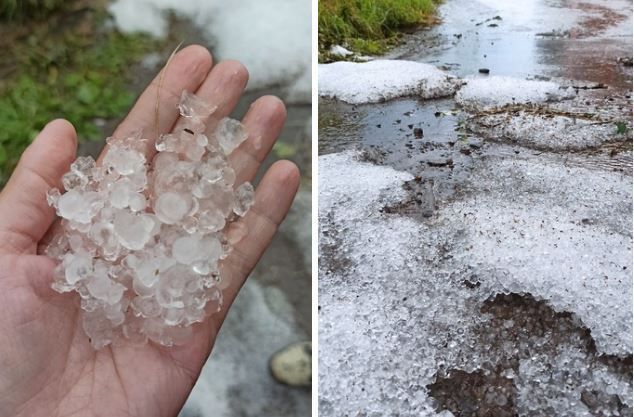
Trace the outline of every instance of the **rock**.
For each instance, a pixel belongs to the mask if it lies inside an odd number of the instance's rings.
[[[438,167],[453,166],[453,160],[449,158],[439,157],[441,158],[436,158],[428,160],[425,162],[431,167]]]
[[[478,149],[482,147],[483,143],[483,141],[479,139],[474,138],[470,138],[467,142],[470,148],[474,149]]]
[[[421,128],[415,128],[414,127],[413,132],[416,138],[421,139],[419,138],[423,138],[423,129]]]
[[[311,342],[298,342],[289,345],[274,354],[271,358],[269,366],[272,376],[279,382],[286,385],[300,387],[310,387],[312,384],[312,346]]]

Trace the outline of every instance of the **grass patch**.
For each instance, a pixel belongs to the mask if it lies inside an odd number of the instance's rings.
[[[344,44],[357,52],[365,54],[381,54],[390,46],[396,43],[399,32],[404,29],[426,24],[432,21],[436,6],[439,0],[319,0],[318,10],[319,40],[320,55],[327,55],[327,51],[333,44]]]
[[[61,0],[0,0],[0,20],[7,21],[22,21],[26,19],[38,18],[42,18],[64,6],[69,1]]]
[[[14,28],[8,28],[7,32],[17,34],[11,39],[5,38],[4,42],[11,44],[11,48],[5,47],[0,58],[0,79],[0,184],[6,182],[22,152],[47,122],[58,117],[66,118],[74,124],[81,140],[99,139],[101,135],[94,119],[109,119],[121,116],[133,102],[134,96],[128,89],[130,67],[149,51],[155,50],[157,42],[143,35],[126,35],[113,30],[101,29],[108,17],[104,10],[97,9],[73,18],[73,22],[68,22],[68,13],[62,13],[59,20],[51,18],[45,22],[30,22],[24,25],[14,24]]]
[[[616,130],[617,134],[626,134],[627,132],[627,124],[624,122],[620,121],[615,123],[616,126]]]

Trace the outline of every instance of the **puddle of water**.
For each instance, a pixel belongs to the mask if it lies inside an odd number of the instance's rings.
[[[573,1],[552,1],[530,0],[519,2],[492,0],[469,1],[465,0],[450,0],[440,6],[440,14],[444,23],[411,35],[405,43],[391,52],[388,57],[446,66],[451,73],[462,76],[478,74],[479,69],[488,68],[491,74],[523,77],[535,75],[544,75],[600,82],[622,89],[632,89],[632,70],[617,63],[617,58],[632,55],[631,3],[618,0],[610,3],[608,7]]]
[[[458,149],[467,140],[466,131],[461,126],[464,117],[451,99],[432,100],[424,102],[408,98],[402,98],[385,103],[354,106],[339,102],[320,100],[320,154],[339,152],[352,147],[368,151],[374,149],[378,151],[376,159],[397,169],[419,173],[426,166],[442,166],[444,161],[452,158],[453,153],[452,148]]]
[[[464,180],[472,163],[472,156],[480,151],[482,142],[468,134],[464,120],[466,115],[458,109],[452,99],[441,99],[422,102],[408,97],[383,103],[357,106],[320,99],[320,128],[319,153],[326,154],[353,148],[362,151],[364,160],[411,173],[417,178],[408,184],[412,198],[398,207],[387,207],[386,210],[419,215],[421,205],[425,205],[423,216],[428,218],[434,210],[436,200],[447,198],[454,194],[459,183]]]

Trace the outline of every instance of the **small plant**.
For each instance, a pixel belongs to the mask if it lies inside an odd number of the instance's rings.
[[[627,124],[624,122],[620,121],[615,123],[617,130],[617,134],[625,134],[627,131]]]

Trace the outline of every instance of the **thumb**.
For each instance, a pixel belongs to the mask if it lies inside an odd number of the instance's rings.
[[[77,146],[77,137],[74,127],[67,120],[57,119],[47,124],[34,141],[24,152],[14,172],[0,195],[0,249],[15,253],[35,252],[38,242],[46,232],[55,218],[55,210],[47,205],[46,194],[51,187],[60,187],[60,178],[68,170],[70,165],[75,158]]]

